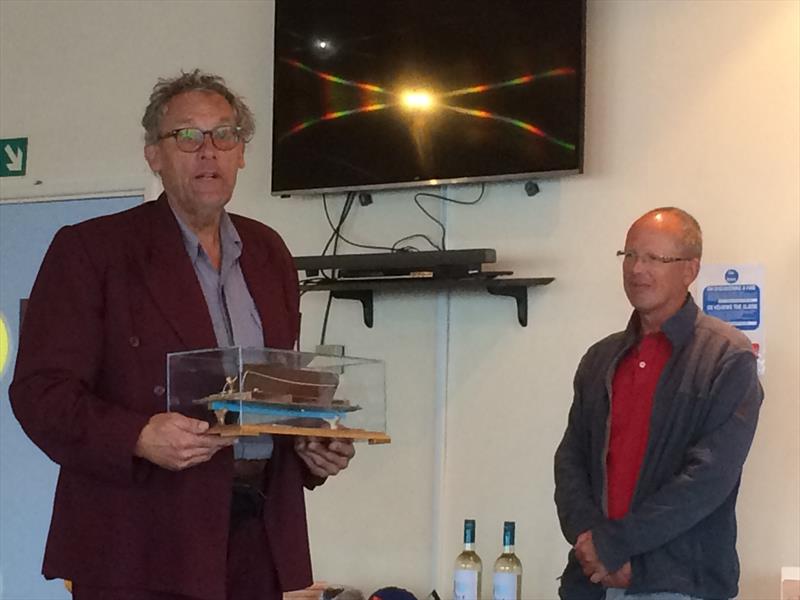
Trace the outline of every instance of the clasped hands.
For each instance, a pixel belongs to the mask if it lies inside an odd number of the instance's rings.
[[[300,436],[295,439],[294,447],[296,452],[312,474],[323,478],[335,475],[347,467],[355,453],[355,449],[352,440]]]
[[[234,443],[236,438],[206,434],[209,427],[207,422],[191,418],[176,412],[154,414],[140,433],[134,450],[134,454],[168,470],[179,471],[210,460],[217,451]],[[314,437],[297,437],[294,445],[295,451],[313,475],[324,477],[335,475],[347,467],[355,452],[352,441],[339,439],[331,440]]]
[[[576,557],[580,564],[583,572],[593,583],[599,583],[605,587],[626,588],[630,585],[631,573],[631,563],[627,562],[617,571],[609,573],[599,558],[593,541],[591,529],[579,534],[574,548]]]

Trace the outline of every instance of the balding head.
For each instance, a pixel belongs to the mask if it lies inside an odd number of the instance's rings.
[[[687,212],[677,207],[660,207],[649,211],[636,220],[633,225],[646,221],[652,221],[656,223],[662,223],[664,227],[675,228],[678,238],[678,242],[683,256],[700,259],[702,255],[702,232],[699,224],[695,218]]]

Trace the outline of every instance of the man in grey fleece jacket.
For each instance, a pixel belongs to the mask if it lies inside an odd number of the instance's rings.
[[[574,397],[565,434],[555,454],[555,498],[562,531],[572,546],[558,592],[563,600],[647,600],[730,599],[738,593],[739,563],[736,551],[735,506],[743,465],[752,441],[763,395],[750,342],[741,332],[699,310],[687,290],[698,274],[702,247],[700,227],[692,216],[679,209],[670,207],[651,210],[632,224],[622,252],[624,289],[634,311],[626,329],[594,344],[580,362],[574,381]]]

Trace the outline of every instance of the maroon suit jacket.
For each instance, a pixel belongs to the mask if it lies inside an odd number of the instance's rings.
[[[208,462],[180,472],[171,472],[132,455],[139,434],[151,415],[166,410],[166,353],[217,346],[202,292],[184,246],[176,221],[163,194],[157,201],[60,229],[48,250],[29,299],[10,396],[15,415],[29,436],[60,468],[43,568],[44,576],[68,578],[101,586],[139,588],[176,593],[212,600],[224,600],[227,543],[233,460],[231,448],[219,452]],[[299,333],[297,273],[287,248],[276,232],[257,221],[230,215],[243,243],[240,266],[263,323],[265,347],[291,348]],[[297,456],[290,439],[277,437],[265,479],[266,506],[264,522],[283,590],[306,587],[311,581],[303,486],[316,483]]]

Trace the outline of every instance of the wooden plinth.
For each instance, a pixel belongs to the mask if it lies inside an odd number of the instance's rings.
[[[207,432],[225,437],[253,436],[263,434],[285,435],[350,439],[356,441],[366,441],[370,444],[382,444],[391,442],[391,438],[386,433],[359,429],[340,427],[335,429],[293,426],[277,424],[248,424],[244,425],[214,425]]]

